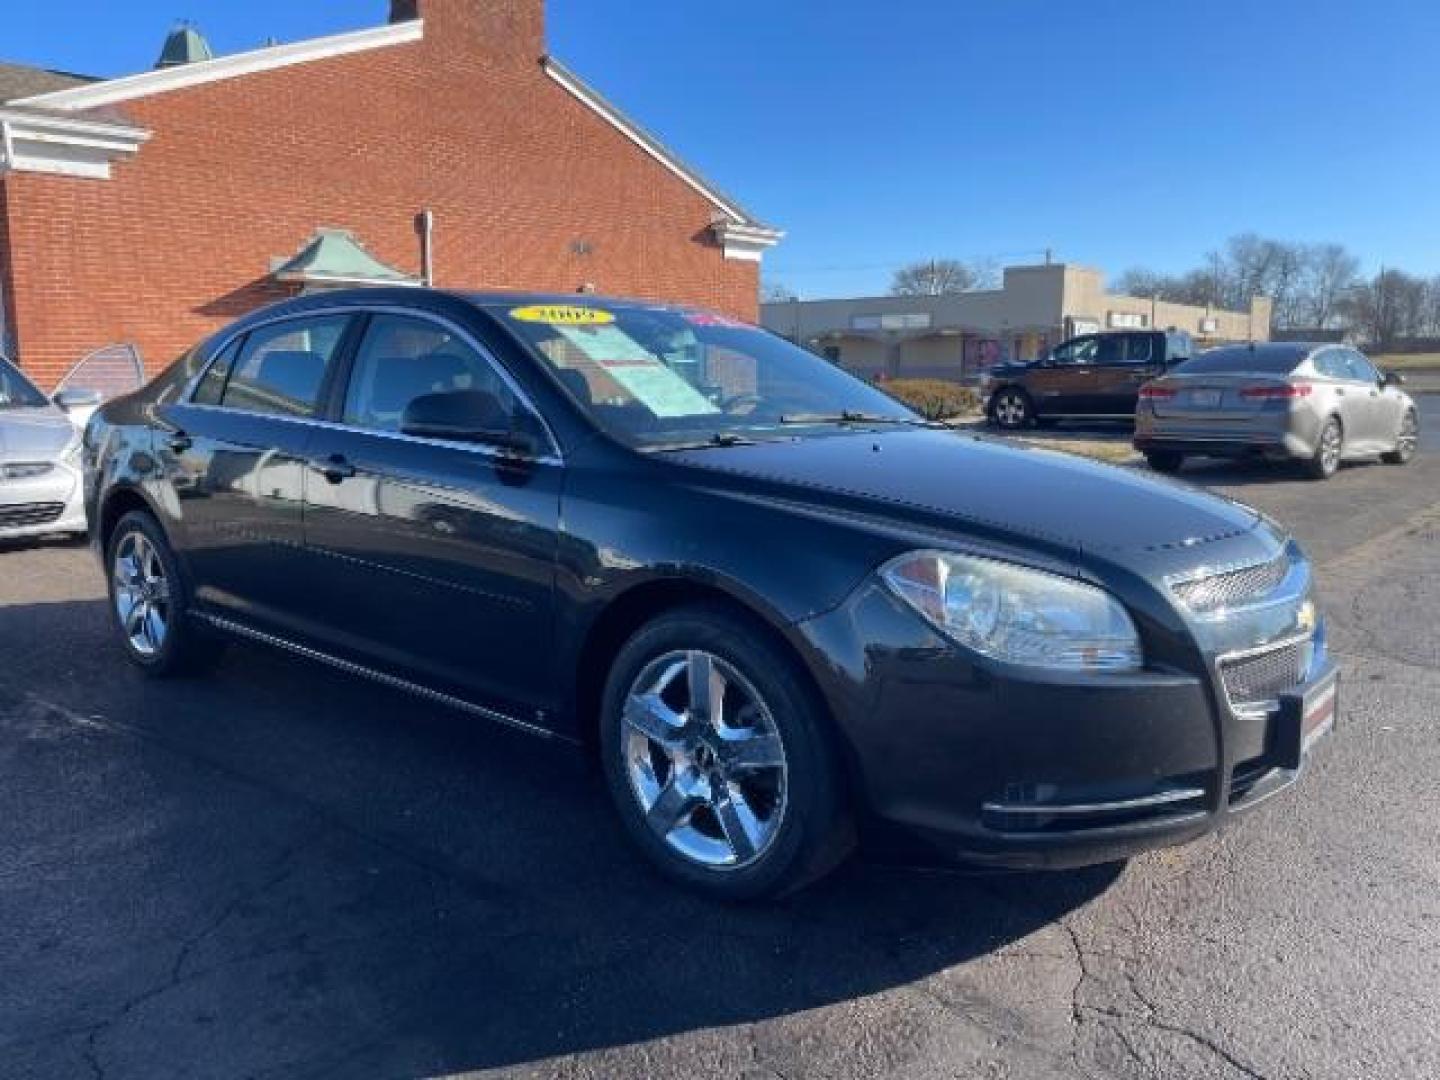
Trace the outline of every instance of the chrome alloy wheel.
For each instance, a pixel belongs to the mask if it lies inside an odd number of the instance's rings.
[[[125,535],[117,547],[113,565],[114,601],[119,622],[130,645],[142,658],[153,658],[164,646],[171,616],[171,591],[163,562],[151,541],[142,532],[132,531]]]
[[[996,421],[1003,427],[1008,428],[1018,427],[1024,423],[1027,413],[1025,402],[1017,393],[1007,391],[1001,394],[994,403],[993,410]]]
[[[630,787],[651,830],[675,853],[710,869],[735,870],[756,863],[773,844],[787,811],[787,764],[784,746],[769,708],[752,685],[730,663],[706,651],[671,652],[649,663],[635,679],[624,701],[622,753]]]
[[[1338,470],[1341,461],[1343,436],[1339,425],[1332,420],[1325,425],[1321,435],[1320,455],[1323,471],[1328,475]]]

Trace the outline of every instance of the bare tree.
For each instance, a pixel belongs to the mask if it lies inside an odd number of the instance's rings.
[[[1339,302],[1346,291],[1355,283],[1359,273],[1359,260],[1342,245],[1333,242],[1309,246],[1303,291],[1307,303],[1306,318],[1310,326],[1317,328],[1328,328],[1337,320]]]
[[[959,260],[947,259],[932,259],[909,264],[894,272],[890,293],[899,296],[938,296],[972,291],[983,286],[984,273],[975,267]]]

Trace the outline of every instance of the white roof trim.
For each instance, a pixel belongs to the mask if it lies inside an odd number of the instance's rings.
[[[101,179],[109,179],[112,161],[132,158],[151,134],[144,129],[124,124],[78,119],[62,115],[46,115],[23,109],[0,109],[0,147],[4,148],[0,161],[0,171],[33,172]]]
[[[423,37],[423,20],[414,20],[385,26],[263,48],[184,65],[156,70],[39,95],[10,103],[65,110],[81,110],[110,105],[148,96],[300,64],[333,58],[370,50],[420,41]]]
[[[737,223],[725,220],[718,220],[711,226],[722,246],[727,259],[756,262],[762,261],[766,251],[780,242],[785,235],[783,231],[766,226]]]
[[[704,197],[729,218],[738,223],[751,223],[749,215],[706,183],[675,157],[666,151],[631,121],[558,63],[547,57],[542,62],[543,69],[547,75],[671,172]]]

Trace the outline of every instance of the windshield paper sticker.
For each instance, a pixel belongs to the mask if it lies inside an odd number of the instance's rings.
[[[514,309],[509,312],[510,317],[520,322],[541,323],[559,327],[568,326],[587,326],[608,325],[615,321],[614,313],[601,309],[567,305],[539,305]]]
[[[636,398],[659,419],[718,414],[720,410],[680,375],[651,355],[637,342],[617,326],[581,327],[557,326],[559,333],[607,375]]]

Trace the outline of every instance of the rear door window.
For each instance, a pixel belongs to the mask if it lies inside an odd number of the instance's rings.
[[[1158,362],[1156,351],[1156,339],[1151,334],[1132,335],[1128,340],[1125,362],[1129,364],[1143,366]]]
[[[265,415],[310,416],[316,411],[327,371],[335,359],[351,318],[343,315],[288,320],[251,331],[234,370],[224,388],[221,403],[226,408]]]

